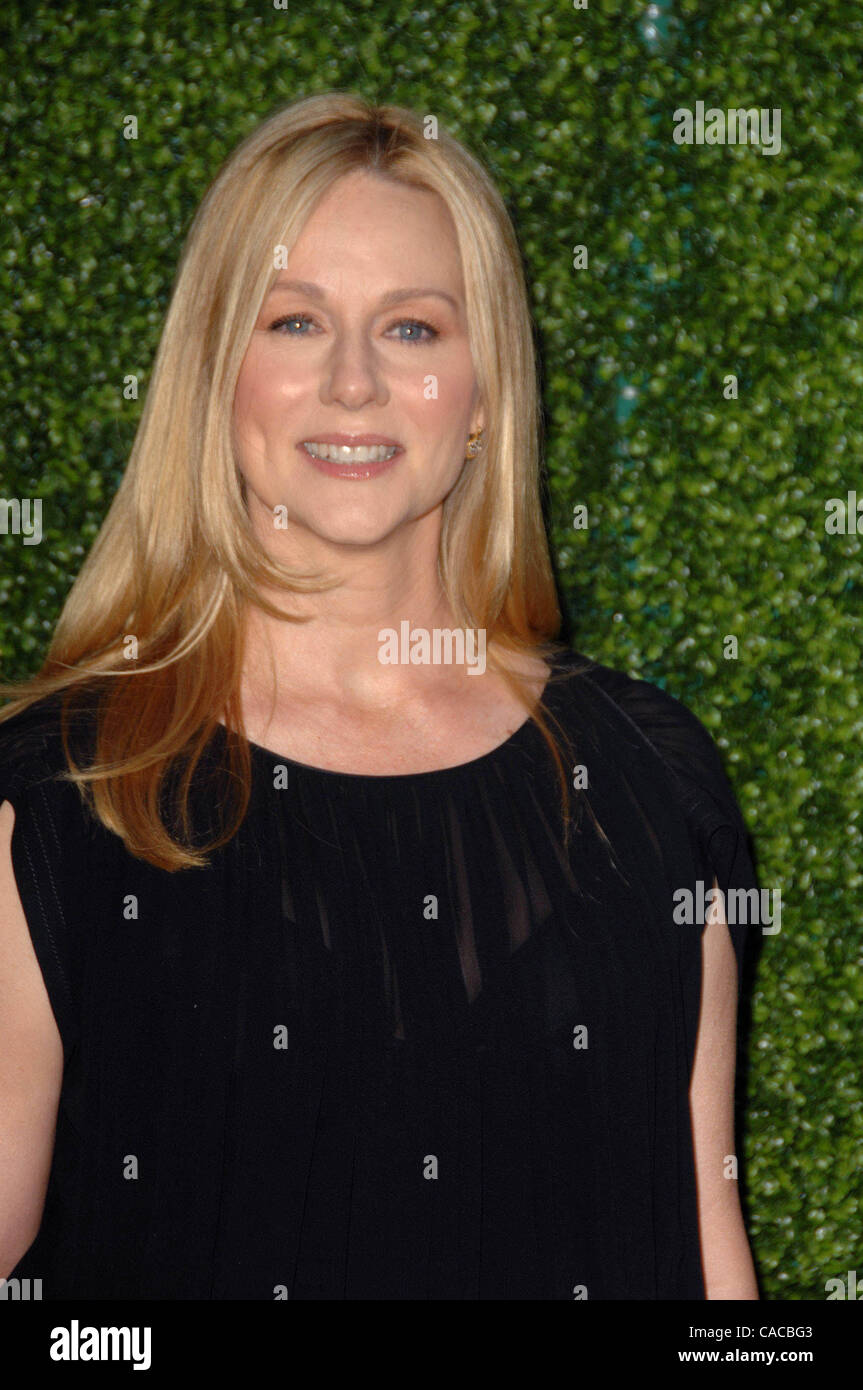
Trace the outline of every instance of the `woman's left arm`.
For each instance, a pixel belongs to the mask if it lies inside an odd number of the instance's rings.
[[[741,1213],[735,1164],[728,1163],[734,1156],[734,1090],[736,1057],[737,959],[723,912],[715,903],[702,936],[702,996],[690,1092],[690,1106],[694,1147],[701,1254],[707,1300],[757,1300],[759,1296],[753,1262]],[[736,1176],[725,1176],[732,1167]]]

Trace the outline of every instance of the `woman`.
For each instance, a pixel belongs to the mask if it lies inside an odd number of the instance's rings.
[[[0,1051],[4,1105],[0,1237],[3,1273],[43,1278],[43,1298],[281,1299],[646,1299],[758,1297],[732,1169],[735,1008],[743,928],[674,913],[681,893],[754,884],[741,817],[708,734],[674,698],[565,650],[539,503],[536,376],[527,303],[513,230],[489,177],[459,144],[408,111],[333,93],[295,103],[266,121],[233,154],[206,195],[187,242],[129,466],[107,519],[66,602],[44,668],[4,710],[0,733],[2,872]]]

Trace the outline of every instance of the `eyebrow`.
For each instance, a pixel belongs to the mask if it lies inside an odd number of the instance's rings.
[[[454,297],[445,291],[430,287],[411,287],[389,291],[383,295],[379,301],[382,307],[388,307],[406,300],[425,297],[437,297],[447,301],[457,312],[459,307]],[[321,301],[326,298],[326,292],[319,286],[312,282],[280,278],[271,286],[271,291],[282,290],[304,293],[311,298]]]

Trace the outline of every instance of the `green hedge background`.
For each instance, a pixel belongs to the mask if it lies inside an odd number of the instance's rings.
[[[183,237],[202,194],[228,150],[274,107],[334,87],[432,112],[486,162],[508,202],[523,245],[544,370],[552,537],[574,645],[602,661],[665,686],[692,707],[717,739],[755,843],[761,887],[782,889],[782,933],[766,938],[751,984],[745,1068],[740,1079],[745,1212],[765,1298],[825,1299],[825,1280],[862,1270],[860,1194],[863,1117],[859,1015],[863,994],[861,899],[861,539],[825,533],[825,502],[862,486],[863,13],[856,0],[675,0],[653,5],[594,0],[582,11],[566,3],[411,3],[395,0],[181,4],[144,1],[115,8],[8,0],[0,24],[9,80],[0,104],[3,145],[0,497],[42,497],[44,538],[37,547],[0,535],[0,645],[3,679],[23,675],[37,666],[70,583],[103,518],[127,458],[142,404],[122,399],[123,376],[139,375],[142,400]],[[672,111],[700,100],[708,106],[782,109],[782,151],[772,157],[749,145],[674,145]],[[738,374],[739,399],[723,398],[725,374]],[[138,141],[122,137],[126,114],[138,115]],[[590,526],[573,529],[573,507],[587,504]],[[723,659],[725,635],[739,638],[739,659]],[[587,245],[589,267],[573,269],[572,248]]]

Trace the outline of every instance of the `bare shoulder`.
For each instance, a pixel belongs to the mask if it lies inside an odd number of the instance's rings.
[[[40,1050],[44,1058],[58,1061],[62,1069],[63,1053],[61,1039],[34,948],[15,877],[12,855],[12,840],[15,822],[15,809],[8,800],[0,803],[0,1056],[4,1053],[3,1040],[10,1041],[10,1031],[22,1030],[33,1042],[37,1035],[42,1039]]]
[[[53,1152],[57,1112],[63,1076],[63,1047],[21,903],[14,874],[11,847],[15,821],[14,807],[8,800],[0,803],[0,1146],[5,1158],[0,1170],[0,1276],[6,1277],[35,1239],[41,1220]]]

